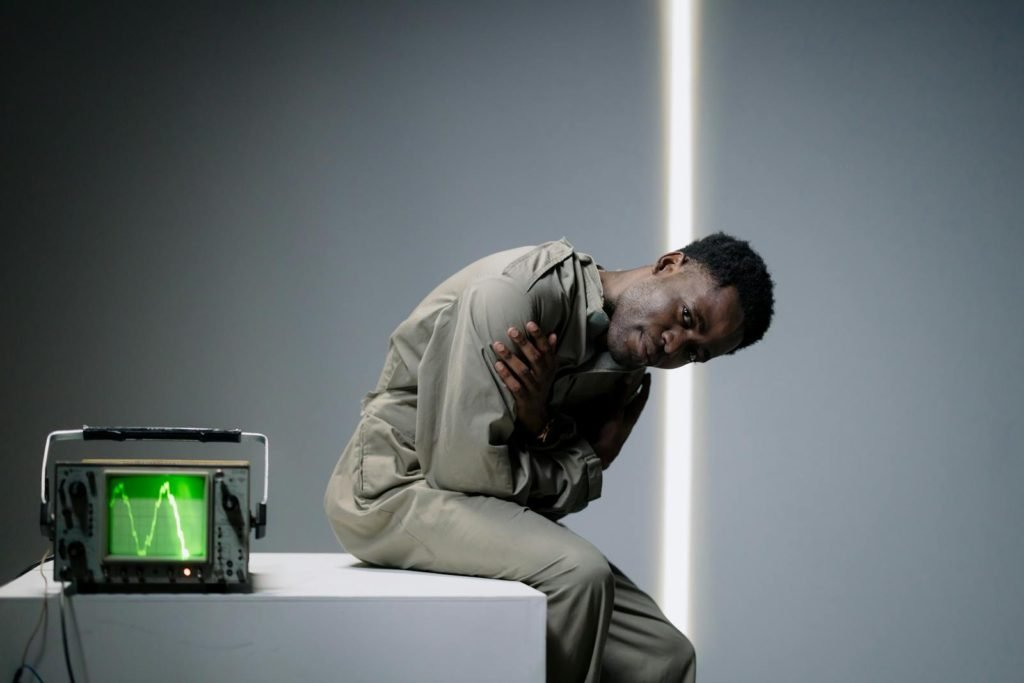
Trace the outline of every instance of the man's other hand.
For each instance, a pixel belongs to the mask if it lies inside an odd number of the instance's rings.
[[[525,332],[513,327],[508,330],[509,337],[518,348],[516,352],[500,341],[493,342],[492,348],[499,357],[495,367],[503,382],[515,399],[517,420],[528,433],[534,436],[541,434],[548,425],[549,417],[547,408],[551,390],[558,367],[557,360],[557,335],[553,333],[546,335],[542,334],[538,325],[531,321],[526,324]]]
[[[634,393],[625,388],[617,399],[615,406],[603,423],[598,424],[589,436],[591,445],[602,464],[602,468],[606,469],[618,455],[623,445],[630,434],[646,404],[650,394],[651,378],[650,373],[646,373],[643,378],[639,390]]]

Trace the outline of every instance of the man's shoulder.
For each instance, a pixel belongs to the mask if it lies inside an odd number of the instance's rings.
[[[575,260],[585,264],[591,260],[588,255],[579,253],[567,239],[563,238],[559,240],[547,242],[529,249],[510,262],[503,270],[502,275],[517,281],[528,291],[552,272],[568,260]]]

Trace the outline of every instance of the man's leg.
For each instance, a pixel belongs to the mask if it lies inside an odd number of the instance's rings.
[[[521,581],[547,595],[547,678],[554,683],[593,682],[599,679],[604,645],[612,615],[615,579],[609,563],[595,547],[569,530],[521,506],[487,496],[471,496],[423,487],[395,510],[392,527],[382,535],[394,540],[378,546],[379,556],[361,558],[386,565],[448,573]]]
[[[616,568],[612,564],[615,586],[614,608],[604,652],[602,683],[636,682],[693,683],[696,669],[694,649],[689,640],[670,623],[652,599]]]

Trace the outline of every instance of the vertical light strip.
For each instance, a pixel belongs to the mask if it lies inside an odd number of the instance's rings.
[[[694,431],[694,399],[693,368],[688,367],[663,374],[662,445],[663,501],[660,582],[660,603],[667,617],[684,632],[689,632],[691,508]],[[695,0],[663,0],[664,62],[663,66],[666,110],[664,117],[667,146],[667,179],[666,252],[683,247],[693,239],[693,127]]]

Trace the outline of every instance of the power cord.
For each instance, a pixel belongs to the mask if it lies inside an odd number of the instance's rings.
[[[18,683],[21,681],[22,673],[25,670],[29,671],[40,683],[45,683],[41,677],[35,669],[29,665],[23,663],[16,672],[12,683]]]
[[[37,658],[42,655],[45,650],[46,641],[45,637],[46,627],[48,623],[48,581],[44,569],[44,565],[50,555],[50,549],[48,546],[38,564],[39,571],[44,584],[44,589],[40,613],[35,625],[23,650],[20,666],[15,673],[13,681],[17,683],[21,680],[22,672],[28,670],[36,679],[42,683],[42,678],[34,668],[27,663],[29,651],[42,625],[44,635],[41,648]],[[29,567],[18,576],[23,575],[35,567]]]
[[[75,679],[72,668],[69,651],[67,635],[65,612],[65,594],[66,592],[63,583],[60,594],[60,606],[61,630],[64,658],[68,676],[70,683],[75,683]],[[71,598],[69,594],[68,600]]]
[[[48,582],[44,569],[45,562],[52,557],[48,547],[38,564],[39,571],[44,583],[44,590],[41,610],[35,626],[24,648],[20,666],[15,672],[12,683],[20,683],[24,671],[28,671],[40,683],[45,683],[40,675],[31,665],[27,664],[29,650],[39,631],[42,624],[44,636],[38,657],[42,655],[45,650],[45,633],[48,622]],[[68,645],[67,630],[66,604],[73,593],[66,590],[65,585],[61,584],[59,599],[61,634],[63,653],[68,679],[72,683],[76,683],[70,658],[70,650]],[[21,573],[22,576],[34,567],[30,567]]]

